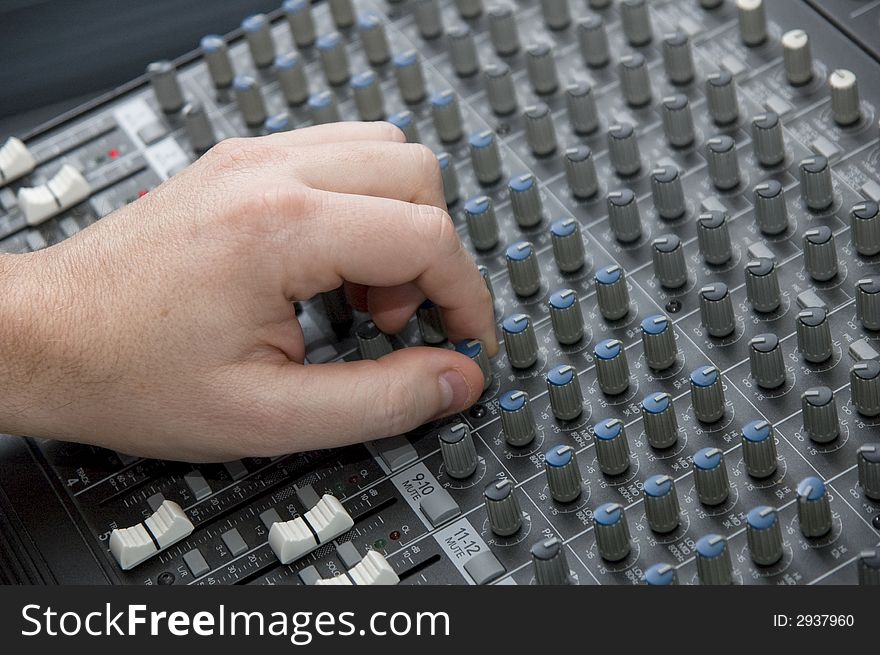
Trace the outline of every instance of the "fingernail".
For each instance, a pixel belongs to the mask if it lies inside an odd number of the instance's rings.
[[[457,369],[452,369],[443,373],[440,377],[440,385],[443,396],[443,404],[442,413],[452,413],[464,409],[467,405],[471,395],[471,387],[464,375]]]

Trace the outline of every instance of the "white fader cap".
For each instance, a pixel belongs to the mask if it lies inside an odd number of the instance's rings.
[[[301,516],[286,522],[277,522],[272,525],[269,532],[269,545],[282,564],[287,564],[305,555],[349,530],[355,524],[338,499],[326,493],[313,508]]]
[[[193,533],[193,525],[179,505],[173,501],[165,500],[154,513],[143,522],[127,528],[113,529],[109,542],[110,551],[123,570],[128,570],[147,560],[155,554]]]

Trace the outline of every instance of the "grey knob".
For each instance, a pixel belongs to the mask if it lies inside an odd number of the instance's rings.
[[[555,501],[563,503],[571,502],[580,496],[582,487],[582,482],[575,452],[571,446],[563,445],[552,448],[545,454],[544,464],[549,489],[551,496]]]
[[[804,268],[813,280],[820,281],[827,281],[835,277],[838,271],[838,261],[834,235],[828,226],[823,225],[807,230],[803,236]]]
[[[571,584],[572,580],[565,553],[565,547],[557,537],[552,537],[535,544],[531,549],[531,553],[536,585],[562,585]]]
[[[283,95],[288,105],[297,106],[307,101],[309,96],[309,84],[305,70],[305,62],[296,52],[290,52],[276,57],[274,61],[274,68]]]
[[[392,346],[387,335],[380,331],[376,324],[370,319],[359,324],[356,329],[356,335],[359,352],[362,360],[376,360],[392,352]]]
[[[482,265],[478,265],[478,269],[485,284],[490,293],[490,294],[494,309],[494,304],[496,300],[495,292],[493,287],[489,270],[486,266]]]
[[[438,160],[443,184],[445,201],[448,206],[455,204],[458,200],[460,196],[460,187],[456,169],[449,153],[443,152],[438,155]]]
[[[294,43],[297,48],[305,48],[314,44],[316,37],[316,33],[314,19],[312,13],[310,0],[286,0],[283,4],[283,11],[287,21]]]
[[[522,241],[510,245],[506,252],[506,259],[511,287],[518,296],[523,297],[531,296],[539,291],[542,281],[541,273],[534,247],[530,242]]]
[[[629,312],[630,298],[624,269],[615,264],[600,269],[595,276],[595,282],[598,308],[605,320],[614,321],[621,319]]]
[[[493,248],[497,245],[499,238],[499,227],[491,199],[487,196],[481,195],[467,201],[464,209],[466,222],[470,238],[473,245],[477,250],[488,250]]]
[[[678,441],[678,422],[672,396],[664,392],[652,393],[643,399],[640,405],[645,433],[648,442],[653,448],[664,449],[672,446]]]
[[[599,126],[599,117],[595,99],[591,86],[583,81],[567,86],[565,94],[567,113],[572,128],[576,134],[585,135],[595,132]]]
[[[494,133],[490,129],[472,134],[469,140],[469,149],[471,162],[477,181],[482,185],[490,185],[498,181],[502,175],[502,166],[496,138]]]
[[[695,418],[702,423],[712,423],[719,420],[725,414],[725,395],[719,371],[715,366],[704,366],[693,371],[689,376],[691,401]]]
[[[801,190],[805,203],[810,210],[820,211],[832,206],[834,195],[830,166],[828,160],[823,156],[817,155],[801,161],[799,166],[800,174]]]
[[[752,560],[760,566],[769,566],[775,564],[784,556],[784,545],[781,527],[776,510],[768,506],[757,506],[747,514],[747,542]]]
[[[766,112],[754,117],[751,124],[751,131],[755,156],[760,165],[766,167],[773,167],[783,162],[785,158],[785,148],[782,124],[776,112]]]
[[[593,515],[593,524],[598,553],[605,560],[611,562],[621,561],[628,556],[631,550],[631,538],[624,507],[617,503],[606,503],[597,508]]]
[[[573,367],[566,365],[560,365],[550,370],[546,377],[546,381],[552,410],[555,417],[561,420],[572,420],[581,415],[583,408],[583,395],[577,374]]]
[[[511,178],[508,184],[508,188],[513,214],[518,226],[522,228],[530,228],[539,224],[543,218],[543,209],[541,197],[536,179],[532,173],[524,173]]]
[[[341,35],[337,31],[322,35],[317,39],[316,46],[323,71],[327,82],[333,86],[339,86],[348,82],[350,78],[349,61],[345,43]]]
[[[619,475],[625,472],[630,466],[630,450],[624,425],[620,419],[614,418],[601,421],[594,427],[594,436],[597,460],[600,470],[606,475]]]
[[[527,445],[533,441],[536,435],[535,419],[532,410],[528,393],[521,390],[511,390],[502,394],[499,403],[501,411],[501,423],[505,440],[510,446],[519,447]]]
[[[317,125],[338,122],[340,118],[334,94],[328,90],[311,95],[308,101],[308,105],[312,118],[313,124]]]
[[[755,222],[761,233],[772,236],[784,233],[789,228],[789,216],[784,191],[781,184],[776,179],[771,179],[756,186],[754,190]]]
[[[656,167],[651,173],[651,186],[653,202],[658,215],[664,220],[674,220],[679,218],[685,213],[686,205],[678,168],[673,165]]]
[[[483,388],[484,392],[489,387],[492,381],[492,372],[487,353],[482,343],[477,339],[459,341],[455,346],[456,351],[468,357],[478,364],[483,374],[484,381]]]
[[[440,448],[444,466],[447,474],[451,477],[457,479],[467,478],[475,472],[479,462],[470,428],[464,423],[458,422],[449,424],[440,430],[439,435]]]
[[[655,239],[652,243],[652,256],[655,275],[661,286],[667,289],[677,289],[685,285],[688,278],[688,271],[681,242],[678,236],[673,234],[666,234]]]
[[[834,440],[839,436],[840,428],[837,405],[834,393],[830,388],[822,386],[808,389],[801,396],[803,423],[804,431],[811,440],[817,443],[828,443]]]
[[[613,395],[622,393],[628,389],[630,384],[630,372],[625,349],[622,342],[617,339],[607,339],[598,343],[594,349],[593,354],[595,362],[598,386],[604,394]]]
[[[745,269],[746,295],[754,311],[766,313],[775,311],[781,305],[781,295],[775,261],[768,258],[760,258],[747,262]]]
[[[727,540],[722,536],[715,534],[709,534],[698,540],[696,546],[696,559],[698,578],[701,585],[709,585],[716,586],[732,584],[732,565]]]
[[[851,125],[859,121],[861,117],[860,99],[857,78],[853,72],[845,69],[837,69],[829,76],[829,84],[831,91],[831,99],[832,115],[835,122],[843,126]]]
[[[608,133],[609,158],[614,169],[618,175],[626,177],[637,173],[641,168],[641,157],[634,127],[628,123],[621,123],[610,127]]]
[[[699,299],[701,322],[709,335],[716,338],[725,338],[734,332],[736,327],[736,319],[730,294],[727,286],[722,281],[701,287]]]
[[[440,309],[436,304],[429,300],[425,300],[419,307],[417,311],[417,321],[422,339],[425,344],[434,345],[443,343],[447,340],[447,336]]]
[[[351,87],[355,103],[360,119],[364,121],[371,121],[382,120],[385,116],[384,99],[378,76],[374,70],[370,69],[354,76],[351,81]]]
[[[520,42],[514,10],[512,6],[505,4],[490,7],[487,13],[489,36],[496,53],[500,56],[509,56],[515,54],[520,48]]]
[[[503,537],[510,536],[519,531],[522,525],[522,513],[517,496],[515,485],[509,478],[491,482],[485,487],[483,495],[490,527],[493,533]]]
[[[705,262],[711,265],[720,265],[729,261],[732,256],[732,245],[728,225],[728,217],[725,211],[718,210],[713,210],[700,214],[697,221],[697,233],[699,250]]]
[[[233,87],[239,111],[246,124],[250,127],[262,126],[267,117],[266,107],[261,90],[255,78],[248,75],[237,75],[233,83]]]
[[[570,189],[575,198],[582,199],[592,198],[598,192],[599,184],[591,149],[585,145],[580,145],[576,147],[567,149],[564,155],[566,178]]]
[[[197,102],[190,102],[183,109],[184,124],[188,139],[193,149],[197,153],[203,153],[210,149],[216,142],[216,137],[209,118],[202,105]]]
[[[693,120],[687,95],[682,94],[677,94],[662,99],[662,118],[665,136],[670,145],[677,148],[683,148],[691,145],[695,137]]]
[[[855,290],[856,302],[856,316],[865,329],[875,331],[880,330],[880,274],[871,274],[865,276],[857,281]]]
[[[661,371],[670,367],[676,360],[678,353],[678,349],[672,324],[668,317],[662,314],[658,314],[645,318],[641,324],[641,336],[646,362],[651,369]]]
[[[200,46],[201,52],[213,84],[218,89],[229,88],[235,76],[227,44],[221,36],[215,35],[207,35],[201,39]]]
[[[773,427],[766,421],[762,419],[749,422],[742,429],[742,438],[743,458],[746,470],[749,476],[759,479],[764,479],[775,473],[778,467],[777,458],[777,450]]]
[[[679,29],[674,32],[666,35],[663,40],[663,56],[664,66],[667,77],[672,84],[679,85],[689,84],[695,76],[695,70],[691,45],[688,35]]]
[[[526,125],[526,139],[532,153],[539,157],[549,155],[556,151],[557,141],[551,113],[549,107],[543,103],[539,103],[525,108],[524,113]]]
[[[457,76],[462,77],[468,77],[476,73],[479,68],[479,58],[473,34],[469,27],[464,25],[454,27],[448,31],[448,54],[450,62]]]
[[[575,291],[571,289],[563,289],[552,294],[549,301],[550,316],[555,336],[558,342],[564,345],[575,344],[584,337],[584,320],[580,303]]]
[[[409,110],[403,110],[393,114],[388,117],[388,122],[395,126],[403,132],[407,143],[419,143],[421,139],[417,126],[415,114]]]
[[[259,68],[268,67],[273,61],[275,57],[275,47],[271,31],[271,25],[265,14],[255,14],[244,19],[241,25],[254,64]]]
[[[577,25],[577,35],[580,52],[585,66],[592,68],[599,68],[608,64],[610,57],[608,39],[604,21],[598,14],[591,14],[579,21]]]
[[[783,48],[784,66],[788,82],[794,86],[799,86],[807,83],[813,78],[813,66],[809,36],[803,29],[794,29],[783,34],[781,41]]]
[[[569,4],[569,0],[541,0],[542,15],[544,20],[544,24],[551,30],[561,30],[569,26],[571,22],[571,13]]]
[[[356,13],[352,0],[328,0],[330,11],[334,24],[339,29],[343,29],[348,28],[354,25],[356,18]]]
[[[821,363],[826,361],[832,356],[833,348],[830,325],[827,319],[827,311],[820,307],[810,307],[799,312],[796,318],[796,329],[798,348],[806,361],[812,363]]]
[[[833,519],[830,502],[825,483],[817,477],[807,477],[800,482],[797,487],[797,510],[801,533],[808,538],[817,538],[823,536],[832,530]]]
[[[858,480],[865,496],[874,500],[880,500],[880,444],[874,443],[862,445],[857,452]]]
[[[635,108],[641,107],[649,103],[652,97],[652,91],[646,59],[641,53],[637,52],[622,56],[619,61],[619,75],[622,94],[627,104]]]
[[[732,75],[726,69],[706,76],[706,87],[707,107],[710,115],[716,125],[728,125],[738,120],[739,112],[736,85]]]
[[[720,135],[709,139],[706,143],[706,149],[709,177],[716,188],[723,191],[728,191],[739,185],[741,177],[736,145],[732,137],[725,135]]]
[[[509,65],[502,62],[488,65],[484,69],[487,98],[495,115],[504,116],[512,113],[519,107],[513,79]]]
[[[649,43],[653,37],[651,20],[647,0],[621,0],[619,8],[623,31],[629,45],[636,47],[643,46]]]
[[[438,0],[415,0],[413,4],[413,13],[415,22],[420,35],[422,39],[429,40],[439,37],[443,32],[444,28],[443,21]]]
[[[863,256],[872,256],[880,252],[880,209],[877,202],[871,201],[859,202],[852,207],[850,214],[851,236],[853,245],[858,253]]]
[[[559,81],[553,49],[547,42],[529,45],[526,51],[526,60],[527,72],[530,84],[534,92],[539,95],[546,95],[555,93],[559,85]]]
[[[880,585],[880,549],[870,549],[861,552],[859,556],[858,565],[858,574],[859,584],[863,586],[876,586]]]
[[[867,360],[854,364],[850,371],[850,380],[852,404],[859,414],[868,417],[880,416],[880,363],[876,360]]]
[[[155,97],[162,111],[166,113],[175,113],[181,110],[185,103],[184,97],[179,82],[175,66],[170,61],[158,61],[148,65],[146,73],[149,80]]]
[[[455,5],[461,18],[468,19],[472,19],[480,16],[483,12],[483,5],[482,0],[455,0]]]
[[[776,389],[784,383],[786,378],[786,373],[782,350],[777,335],[770,333],[764,333],[753,337],[749,342],[749,357],[751,374],[759,387],[763,389]]]
[[[460,140],[463,134],[463,123],[457,95],[450,88],[431,96],[431,106],[433,123],[438,136],[443,143],[450,143]]]
[[[616,239],[623,243],[629,243],[638,240],[642,234],[642,225],[639,207],[634,193],[629,189],[622,189],[608,193],[607,205],[610,228]]]
[[[421,102],[426,97],[426,88],[422,65],[418,53],[414,50],[408,50],[394,57],[393,66],[399,92],[405,103],[412,104]]]
[[[502,324],[502,330],[506,352],[511,366],[516,369],[530,368],[537,360],[538,354],[537,342],[532,322],[529,316],[525,314],[516,314],[505,319]]]
[[[560,271],[564,273],[571,273],[581,269],[585,262],[585,250],[580,225],[575,218],[568,218],[554,222],[551,226],[551,238],[554,258]]]
[[[357,23],[359,35],[363,49],[368,61],[371,66],[380,66],[388,62],[392,58],[386,32],[385,25],[381,16],[374,12],[369,12],[358,17]]]
[[[716,506],[722,504],[728,499],[730,491],[728,472],[723,453],[718,447],[708,447],[700,450],[693,456],[694,470],[694,481],[699,501],[703,504],[709,506]]]
[[[739,30],[741,39],[746,46],[753,47],[762,44],[767,38],[767,20],[763,0],[736,0],[738,14]]]
[[[644,507],[648,525],[652,531],[661,534],[666,534],[676,529],[680,523],[680,506],[674,480],[670,475],[654,475],[646,480],[643,487],[644,497]]]
[[[664,563],[650,566],[645,572],[643,580],[646,585],[653,586],[671,586],[678,585],[678,578],[676,570],[672,565]]]

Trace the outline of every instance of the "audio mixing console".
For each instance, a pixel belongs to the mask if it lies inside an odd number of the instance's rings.
[[[0,570],[5,581],[147,584],[728,584],[877,584],[880,579],[880,156],[880,64],[860,38],[877,35],[880,3],[820,0],[486,0],[333,0],[311,7],[306,0],[287,0],[277,12],[247,18],[233,35],[205,37],[196,51],[175,61],[149,64],[145,77],[0,149],[0,250],[22,252],[49,247],[153,189],[223,138],[268,133],[343,119],[388,120],[437,153],[451,215],[493,293],[502,353],[490,362],[477,341],[448,345],[437,309],[427,302],[401,334],[384,335],[333,292],[301,305],[308,363],[369,358],[417,344],[456,348],[481,364],[486,390],[477,405],[453,420],[344,449],[206,465],[139,459],[94,447],[15,437],[0,438]]]

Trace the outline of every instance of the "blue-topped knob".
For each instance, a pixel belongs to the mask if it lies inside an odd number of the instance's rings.
[[[268,134],[272,134],[287,131],[291,129],[290,115],[286,112],[282,112],[268,117],[264,123],[264,128]]]
[[[499,239],[499,228],[492,201],[488,196],[482,195],[470,199],[466,202],[464,210],[469,236],[474,247],[478,250],[488,250],[494,248]]]
[[[502,329],[505,347],[509,362],[512,367],[518,369],[528,368],[536,363],[538,355],[538,346],[532,322],[529,316],[521,313],[505,318],[502,324]]]
[[[711,365],[698,368],[690,374],[690,395],[695,418],[704,423],[712,423],[717,421],[724,415],[725,407],[725,398],[720,373],[716,367]]]
[[[472,167],[477,181],[482,185],[490,185],[496,182],[501,178],[502,168],[497,142],[495,135],[491,130],[484,130],[473,134],[469,137],[469,149]]]
[[[420,141],[420,137],[414,113],[409,110],[404,110],[393,114],[388,117],[387,121],[403,132],[408,143],[416,143]]]
[[[761,479],[766,478],[777,471],[777,448],[773,429],[770,423],[763,419],[749,422],[742,428],[742,437],[743,457],[746,469],[749,475],[754,478]]]
[[[598,270],[595,276],[595,282],[598,308],[605,320],[614,321],[621,319],[629,312],[630,298],[624,270],[615,263]]]
[[[572,420],[581,415],[583,408],[583,396],[577,373],[571,365],[560,365],[551,369],[547,375],[546,380],[551,406],[554,416],[561,420]]]
[[[732,585],[732,565],[727,540],[722,536],[715,534],[709,534],[698,540],[696,546],[696,561],[700,585]]]
[[[607,475],[620,475],[630,467],[630,450],[624,424],[617,418],[602,420],[594,426],[594,434],[596,453],[600,470]]]
[[[808,538],[815,538],[823,536],[832,530],[833,520],[828,493],[824,482],[816,477],[807,477],[798,484],[797,491],[797,505],[800,528],[803,535]]]
[[[582,487],[582,479],[574,449],[570,445],[552,447],[545,455],[545,471],[551,496],[555,501],[563,503],[571,502],[580,496]]]
[[[678,579],[676,570],[672,565],[663,563],[653,565],[646,570],[643,578],[646,585],[653,586],[663,586],[678,585]]]
[[[576,292],[572,289],[563,289],[553,293],[550,298],[549,303],[550,316],[555,336],[559,342],[564,345],[575,344],[583,338],[584,332],[584,320],[579,300]]]
[[[641,324],[641,335],[647,364],[654,370],[662,371],[673,365],[678,354],[678,350],[672,322],[668,317],[662,314],[658,314],[645,318]]]
[[[389,61],[391,56],[384,23],[382,18],[378,13],[368,12],[358,17],[357,22],[358,31],[364,51],[371,66],[379,66]]]
[[[272,37],[270,20],[263,14],[255,14],[245,18],[241,24],[254,64],[259,68],[265,68],[273,62],[275,55],[275,45]]]
[[[536,433],[535,421],[528,393],[517,389],[504,392],[501,396],[499,402],[501,413],[502,432],[507,443],[515,447],[521,447],[529,444],[534,440]]]
[[[665,392],[658,392],[646,396],[641,403],[641,410],[645,434],[649,444],[654,448],[661,449],[670,448],[678,441],[678,423],[672,396]]]
[[[324,74],[327,81],[330,85],[337,86],[347,83],[350,78],[349,61],[345,43],[341,35],[337,31],[322,35],[317,39],[316,46]]]
[[[674,480],[670,475],[655,475],[646,480],[643,487],[646,517],[650,528],[655,532],[662,534],[668,533],[676,529],[680,522],[680,506]]]
[[[453,90],[447,89],[432,96],[430,100],[434,126],[438,136],[443,143],[450,143],[460,140],[463,134],[463,123],[457,95]]]
[[[370,69],[354,76],[351,81],[351,87],[355,103],[360,119],[364,121],[371,121],[382,120],[385,116],[384,98],[378,76],[374,70]]]
[[[529,173],[524,173],[511,178],[508,184],[508,188],[514,217],[518,225],[522,228],[530,228],[540,223],[543,217],[543,210],[541,198],[537,182],[533,174]]]
[[[458,202],[460,195],[460,187],[457,172],[450,154],[442,151],[437,157],[440,169],[444,192],[444,199],[448,207]],[[494,240],[497,244],[497,235]]]
[[[309,85],[305,70],[305,64],[302,58],[294,52],[277,55],[274,61],[274,69],[283,95],[287,103],[292,106],[297,106],[306,102],[309,96]]]
[[[627,390],[630,384],[630,373],[625,350],[621,341],[616,339],[607,339],[598,343],[593,352],[596,366],[598,385],[603,393],[611,395],[620,394]]]
[[[239,111],[245,123],[250,127],[262,126],[267,117],[266,105],[259,85],[256,79],[249,75],[237,75],[232,83]]]
[[[729,498],[730,488],[728,473],[723,453],[718,447],[708,447],[700,450],[693,456],[694,470],[694,481],[699,501],[703,504],[709,506],[716,506],[722,504]]]
[[[593,516],[593,526],[599,555],[608,562],[617,562],[627,557],[631,550],[631,543],[630,532],[623,506],[617,503],[606,503],[596,509]]]
[[[402,99],[409,104],[420,103],[427,94],[422,65],[417,51],[411,49],[396,55],[393,60],[393,67],[399,91]]]
[[[550,229],[554,258],[560,271],[564,273],[570,273],[580,270],[585,264],[585,252],[580,224],[573,218],[567,218],[556,221],[552,224]]]
[[[537,256],[533,244],[527,241],[520,241],[509,246],[506,252],[506,262],[512,289],[519,297],[526,297],[536,294],[541,287],[542,279]]]
[[[747,539],[750,553],[754,562],[761,566],[769,566],[778,562],[784,554],[783,545],[783,537],[780,524],[776,510],[768,506],[759,506],[751,510],[747,516]]]
[[[311,115],[313,124],[317,125],[338,122],[340,118],[335,98],[332,92],[328,91],[323,91],[309,96],[308,105]]]
[[[483,373],[484,380],[483,389],[486,390],[492,382],[492,372],[488,356],[485,349],[480,341],[476,339],[459,341],[455,346],[456,351],[468,357],[477,363]]]
[[[234,78],[235,74],[230,57],[228,47],[224,39],[218,35],[207,35],[201,39],[200,46],[202,55],[215,88],[224,89],[230,86]]]
[[[310,0],[285,0],[282,6],[283,12],[287,20],[289,28],[295,44],[298,48],[305,48],[314,44],[316,36],[314,20],[311,10],[311,4]]]

